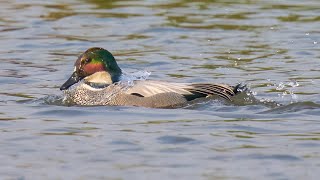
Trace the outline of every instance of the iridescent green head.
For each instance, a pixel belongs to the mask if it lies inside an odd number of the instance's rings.
[[[84,78],[93,74],[97,72],[99,72],[103,71],[109,73],[113,82],[117,82],[122,74],[121,70],[117,64],[115,59],[112,54],[108,51],[102,48],[96,47],[87,50],[82,54],[79,57],[75,63],[75,66],[74,71],[70,78],[60,87],[60,90],[65,90],[67,89],[74,84],[78,82]]]

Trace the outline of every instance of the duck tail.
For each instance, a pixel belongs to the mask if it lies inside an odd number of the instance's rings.
[[[234,94],[238,94],[247,90],[248,90],[248,89],[247,85],[243,83],[241,83],[237,84],[237,85],[233,87],[233,90]]]

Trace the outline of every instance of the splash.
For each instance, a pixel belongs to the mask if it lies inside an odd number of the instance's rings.
[[[281,99],[284,99],[288,97],[289,95],[290,99],[290,103],[293,103],[298,102],[298,98],[297,94],[294,93],[295,88],[301,85],[296,81],[294,80],[291,81],[285,82],[274,83],[270,86],[274,86],[276,90],[280,92],[278,95]]]
[[[41,98],[33,99],[28,99],[27,101],[23,100],[25,101],[18,101],[21,103],[33,104],[50,105],[63,106],[67,104],[63,103],[63,99],[64,97],[60,95],[48,95],[46,96]]]
[[[257,98],[258,93],[255,91],[251,89],[251,84],[240,83],[243,84],[236,90],[241,93],[239,93],[235,96],[232,99],[232,100],[231,104],[234,105],[238,106],[257,105],[262,105],[270,108],[274,108],[282,105],[272,99],[262,98]]]
[[[134,81],[139,80],[146,80],[151,74],[151,72],[145,71],[137,71],[139,72],[129,73],[131,74],[124,72],[122,75],[120,79],[120,80],[122,83],[126,83],[130,86],[133,86],[134,85]]]

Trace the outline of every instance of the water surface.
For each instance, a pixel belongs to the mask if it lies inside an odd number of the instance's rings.
[[[222,0],[195,2],[183,0],[175,1],[141,1],[55,0],[50,2],[37,0],[19,1],[0,1],[0,130],[1,134],[0,167],[0,179],[189,179],[318,179],[320,170],[320,78],[319,73],[320,45],[320,4],[317,0],[299,1],[292,0],[272,1],[241,1],[235,2]],[[135,107],[93,107],[65,106],[61,101],[63,95],[59,88],[72,72],[74,62],[80,53],[93,46],[104,47],[114,54],[121,68],[126,72],[149,71],[151,79],[179,82],[221,82],[233,85],[244,81],[251,88],[250,96],[241,95],[231,103],[214,100],[201,101],[178,109],[154,109]]]

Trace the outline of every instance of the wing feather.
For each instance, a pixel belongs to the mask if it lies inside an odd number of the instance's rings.
[[[231,96],[234,96],[235,94],[232,88],[229,86],[221,84],[207,84],[201,83],[199,84],[192,84],[192,87],[194,88],[188,89],[188,90],[193,93],[199,93],[203,95],[204,96],[217,95],[225,99],[226,99],[230,100]]]
[[[148,80],[146,81],[135,81],[133,86],[129,89],[128,89],[126,93],[131,94],[135,93],[140,94],[145,97],[149,97],[157,94],[164,93],[172,92],[184,95],[185,94],[193,94],[186,89],[191,88],[191,86],[187,84],[183,83],[171,83],[159,81],[152,81]]]
[[[222,84],[206,83],[198,83],[194,84],[184,83],[173,83],[158,81],[153,81],[147,80],[145,81],[135,81],[133,86],[126,91],[127,94],[138,94],[145,97],[149,97],[157,94],[164,93],[172,93],[172,92],[187,96],[191,95],[191,96],[195,95],[195,97],[204,97],[212,95],[216,95],[228,100],[230,100],[231,96],[234,96],[235,94],[233,90],[230,86]]]

